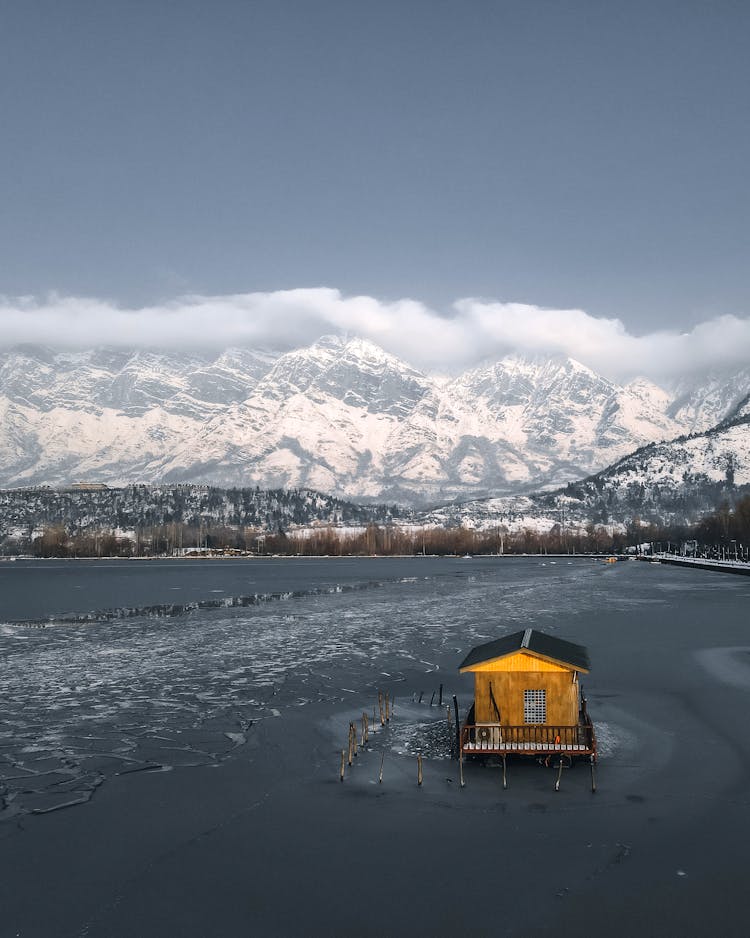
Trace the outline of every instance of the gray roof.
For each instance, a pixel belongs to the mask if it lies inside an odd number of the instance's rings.
[[[526,629],[478,646],[471,650],[459,667],[460,670],[525,649],[567,665],[576,670],[588,671],[590,667],[587,649],[583,646],[544,633],[534,629]]]

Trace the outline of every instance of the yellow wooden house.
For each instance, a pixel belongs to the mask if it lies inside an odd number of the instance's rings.
[[[588,651],[584,647],[534,629],[527,629],[475,647],[459,666],[460,673],[473,673],[475,682],[474,701],[461,733],[461,748],[464,755],[501,754],[516,753],[528,755],[563,752],[571,756],[596,756],[596,739],[580,684],[580,675],[589,673]]]

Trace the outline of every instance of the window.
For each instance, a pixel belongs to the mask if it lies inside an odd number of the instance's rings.
[[[524,722],[528,724],[542,724],[546,723],[546,689],[526,689],[524,692]]]

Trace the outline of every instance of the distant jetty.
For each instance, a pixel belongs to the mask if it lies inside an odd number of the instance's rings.
[[[738,560],[700,558],[689,557],[672,554],[658,553],[637,558],[649,562],[658,561],[665,564],[708,570],[718,572],[750,576],[750,563]]]

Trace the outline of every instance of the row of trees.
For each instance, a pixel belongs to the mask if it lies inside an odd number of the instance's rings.
[[[126,557],[134,555],[133,542],[128,538],[118,537],[111,532],[88,532],[69,535],[63,525],[53,525],[44,529],[42,535],[34,539],[31,545],[34,556],[47,558],[60,557]]]
[[[267,552],[288,555],[420,555],[454,555],[477,554],[491,555],[541,553],[597,553],[621,549],[624,545],[623,537],[592,525],[584,532],[563,532],[557,529],[545,534],[529,529],[511,533],[499,527],[491,530],[479,531],[464,527],[417,529],[370,526],[361,533],[342,537],[336,529],[325,529],[306,537],[298,537],[281,534],[267,537],[264,545]]]
[[[702,544],[717,544],[735,541],[750,546],[750,496],[745,496],[737,501],[733,507],[727,502],[723,502],[717,511],[707,516],[695,527],[695,538]]]
[[[207,553],[220,552],[265,555],[353,556],[430,554],[435,555],[548,553],[594,553],[621,550],[626,546],[627,537],[590,524],[584,532],[564,531],[558,526],[546,535],[530,529],[512,533],[500,527],[484,532],[462,527],[421,529],[370,524],[355,535],[335,526],[322,527],[300,534],[280,532],[270,535],[254,529],[216,525],[185,526],[174,524],[137,529],[134,538],[116,536],[110,532],[91,531],[69,535],[61,524],[48,527],[30,545],[32,554],[41,557],[98,557],[175,556],[190,552]]]
[[[135,528],[134,537],[118,536],[111,531],[89,530],[70,534],[61,523],[44,528],[43,533],[28,545],[20,545],[22,553],[24,547],[38,557],[114,557],[178,555],[188,550],[223,550],[249,553],[257,552],[264,536],[257,529],[206,523],[187,525],[175,524],[147,526]]]

